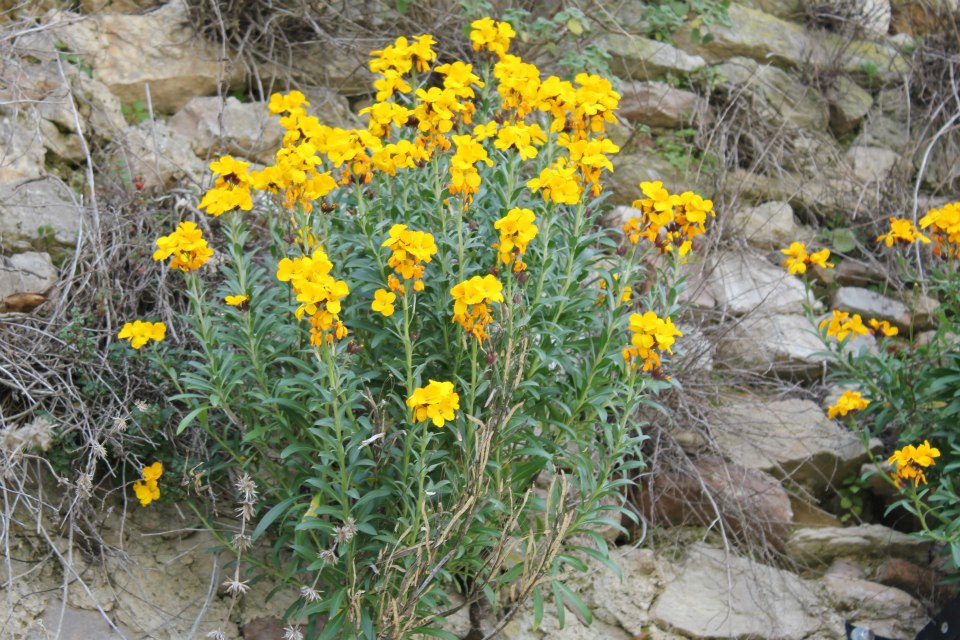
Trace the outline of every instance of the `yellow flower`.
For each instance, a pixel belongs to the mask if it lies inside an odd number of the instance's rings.
[[[863,325],[861,316],[855,313],[851,318],[849,313],[833,309],[831,318],[825,319],[820,323],[819,327],[822,331],[826,328],[827,337],[835,337],[840,341],[842,341],[851,334],[862,335],[867,335],[870,331]]]
[[[158,481],[163,472],[162,463],[158,461],[147,467],[142,470],[143,483],[139,481],[133,484],[133,488],[135,495],[140,502],[142,506],[147,506],[153,501],[159,499],[160,493]]]
[[[541,189],[544,200],[560,204],[576,204],[580,199],[583,189],[575,176],[576,166],[569,163],[566,157],[561,156],[556,162],[542,170],[538,178],[532,179],[527,182],[527,187],[534,193]]]
[[[900,219],[889,217],[890,226],[890,230],[885,234],[877,236],[877,241],[885,243],[887,247],[892,247],[895,243],[911,244],[917,240],[925,244],[930,243],[930,239],[922,234],[910,220],[906,219]],[[926,216],[923,220],[928,220]]]
[[[632,334],[631,339],[631,346],[622,349],[622,354],[628,364],[632,367],[632,360],[639,357],[643,362],[643,371],[647,371],[659,369],[661,363],[659,353],[663,351],[672,353],[671,347],[675,343],[675,338],[683,335],[674,325],[671,318],[661,319],[654,311],[648,311],[643,314],[635,313],[630,315],[629,328]]]
[[[822,249],[822,250],[809,254],[808,261],[810,265],[819,266],[823,268],[831,268],[836,266],[832,263],[827,262],[830,256],[830,250],[826,248]]]
[[[916,447],[912,445],[907,445],[900,450],[895,451],[893,455],[888,459],[888,464],[895,465],[894,477],[908,481],[913,480],[915,486],[927,482],[923,469],[936,464],[934,458],[940,457],[940,451],[932,446],[925,440],[923,444]]]
[[[134,349],[139,349],[151,340],[157,341],[161,341],[165,338],[166,328],[162,322],[151,323],[137,320],[132,323],[125,323],[117,337],[120,339],[128,339]]]
[[[245,295],[229,295],[224,298],[227,305],[238,307],[249,300],[249,296]]]
[[[878,321],[877,319],[871,319],[868,324],[871,328],[871,333],[875,335],[882,333],[885,337],[890,337],[898,335],[899,331],[897,327],[892,326],[887,320]]]
[[[953,202],[945,205],[939,209],[931,209],[920,221],[920,228],[928,229],[935,244],[934,253],[939,256],[960,258],[960,202]]]
[[[330,275],[333,266],[322,247],[317,247],[310,256],[302,256],[293,259],[285,258],[278,263],[277,279],[284,282],[289,282],[300,305],[294,312],[298,320],[308,314],[311,327],[311,344],[318,346],[325,342],[330,343],[335,336],[340,339],[347,334],[347,330],[340,322],[339,317],[342,307],[342,299],[349,294],[349,287],[345,281],[337,280]]]
[[[789,274],[805,273],[809,258],[807,253],[805,243],[793,242],[788,248],[780,250],[788,259],[784,261],[783,266],[787,267]]]
[[[372,310],[380,313],[386,317],[390,317],[395,311],[394,303],[397,295],[384,289],[379,289],[375,291],[375,298],[371,306]]]
[[[850,412],[864,409],[870,404],[870,400],[863,398],[861,393],[846,390],[838,399],[835,405],[828,408],[828,417],[832,419],[838,415],[845,416]]]
[[[210,167],[214,174],[220,176],[216,179],[214,187],[205,194],[197,208],[206,209],[208,214],[218,216],[237,207],[248,212],[253,206],[250,192],[251,184],[251,179],[248,171],[249,163],[237,160],[229,156],[223,156],[217,161],[211,162]]]
[[[453,382],[441,382],[430,380],[428,386],[415,389],[413,393],[406,401],[407,406],[413,411],[414,422],[419,422],[430,419],[436,427],[442,427],[446,421],[451,421],[455,419],[455,413],[459,408],[459,396],[454,390]]]
[[[490,311],[491,303],[503,303],[502,285],[494,276],[489,274],[485,276],[475,276],[454,286],[450,292],[454,300],[454,312],[452,322],[458,323],[468,332],[472,334],[481,342],[488,337],[485,328],[493,320]]]
[[[509,48],[510,42],[517,34],[508,22],[498,22],[489,17],[472,21],[470,37],[474,50],[479,51],[485,49],[500,57],[504,56]]]
[[[185,221],[180,223],[175,231],[169,235],[161,237],[156,240],[157,249],[152,256],[154,261],[161,261],[173,255],[169,268],[179,269],[186,272],[198,269],[213,255],[213,250],[208,247],[206,240],[202,238],[202,232],[194,222]]]
[[[387,263],[399,275],[405,280],[413,280],[413,287],[416,292],[424,289],[422,279],[425,269],[424,265],[430,262],[438,250],[433,235],[422,231],[408,230],[405,224],[395,224],[390,229],[388,238],[380,245],[392,249],[392,254]],[[398,291],[394,286],[390,285],[391,289]]]
[[[528,244],[538,234],[538,227],[534,225],[535,215],[532,210],[524,208],[512,208],[505,216],[494,223],[494,227],[500,232],[499,243],[494,247],[499,249],[499,259],[507,265],[520,255],[524,255]]]

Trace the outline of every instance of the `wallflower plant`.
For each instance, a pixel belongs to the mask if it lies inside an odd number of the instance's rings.
[[[917,224],[907,219],[889,218],[889,230],[875,238],[889,252],[909,247],[924,263],[925,284],[940,300],[935,316],[936,329],[920,341],[916,335],[902,336],[899,329],[888,322],[871,317],[865,325],[861,316],[834,309],[820,324],[820,334],[833,367],[831,377],[840,383],[856,385],[858,391],[846,391],[828,411],[830,418],[839,417],[860,433],[868,452],[870,439],[879,436],[898,445],[885,460],[875,460],[884,478],[900,491],[901,498],[888,507],[888,512],[901,508],[917,517],[919,535],[940,543],[954,569],[960,568],[960,477],[960,430],[956,416],[960,415],[960,346],[956,339],[960,309],[960,203],[951,203],[927,212]],[[848,337],[871,334],[880,342],[877,349],[854,347]]]
[[[245,551],[243,573],[262,575],[300,595],[288,615],[308,618],[318,638],[405,638],[418,633],[451,639],[442,619],[465,605],[475,614],[484,600],[502,624],[530,598],[538,625],[547,599],[553,599],[561,624],[568,608],[589,623],[590,611],[563,579],[592,559],[614,568],[602,530],[624,531],[624,488],[642,465],[640,408],[664,388],[679,385],[669,374],[680,286],[676,266],[713,212],[711,202],[689,192],[673,197],[658,183],[644,184],[638,236],[615,236],[597,227],[604,197],[601,178],[618,149],[604,134],[620,99],[607,79],[580,73],[571,81],[551,76],[508,52],[514,31],[508,24],[486,19],[474,22],[470,40],[485,62],[478,68],[460,61],[437,66],[431,35],[400,39],[370,54],[377,102],[362,111],[366,128],[342,129],[323,125],[297,90],[272,96],[268,107],[287,131],[274,163],[259,170],[228,156],[210,164],[216,181],[200,202],[217,236],[212,250],[190,220],[158,242],[157,260],[172,257],[190,303],[183,356],[156,354],[177,392],[172,398],[184,411],[178,432],[199,427],[213,444],[207,471],[212,477],[257,477],[259,493],[248,541],[271,545],[270,559]],[[207,521],[233,553],[241,553],[230,533]],[[640,281],[655,283],[641,295],[630,295]],[[223,256],[216,267],[207,263],[214,249]],[[669,253],[665,260],[646,261],[647,254]],[[269,238],[253,237],[253,229],[269,229]],[[618,292],[598,300],[599,288]]]

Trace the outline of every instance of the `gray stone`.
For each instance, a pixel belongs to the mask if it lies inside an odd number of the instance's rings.
[[[882,147],[897,151],[905,150],[911,142],[908,128],[900,121],[883,114],[875,106],[868,114],[862,125],[861,131],[853,144],[860,146]]]
[[[772,264],[759,255],[729,251],[722,254],[716,258],[707,279],[712,294],[721,308],[735,315],[743,315],[757,310],[764,313],[783,312],[803,312],[805,303],[817,306],[816,301],[806,292],[803,284],[797,277],[788,274],[784,268]]]
[[[743,207],[734,210],[729,220],[725,222],[723,230],[725,236],[734,239],[744,238],[749,244],[766,249],[774,249],[785,248],[795,241],[806,241],[811,238],[813,232],[798,225],[795,220],[793,209],[787,201],[770,201],[754,207]]]
[[[720,521],[727,533],[747,542],[783,550],[793,519],[791,501],[785,490],[777,480],[767,473],[728,462],[716,456],[704,456],[694,459],[691,468],[663,467],[653,472],[649,485],[645,485],[639,493],[637,504],[647,520],[655,524],[664,522],[674,525],[694,525],[711,526]]]
[[[855,19],[859,27],[869,36],[876,37],[886,36],[890,28],[892,14],[890,0],[858,0],[853,4]]]
[[[931,541],[908,535],[877,524],[866,524],[853,527],[829,528],[809,528],[796,530],[787,542],[787,553],[794,560],[802,563],[827,565],[837,558],[855,558],[884,559],[890,557],[897,557],[921,564],[928,562],[931,549]]]
[[[700,118],[706,107],[704,100],[695,93],[674,88],[666,83],[650,81],[625,83],[620,91],[622,97],[618,109],[618,116],[628,121],[656,127],[677,127],[691,124]]]
[[[842,285],[862,286],[880,282],[883,282],[886,278],[884,271],[878,266],[850,258],[846,258],[838,264],[834,270],[835,281]]]
[[[145,187],[169,187],[182,180],[191,180],[198,183],[202,181],[207,171],[205,165],[191,150],[191,140],[172,130],[163,122],[149,120],[127,129],[118,149],[114,152],[125,173],[132,179],[142,176]]]
[[[688,549],[685,558],[667,578],[666,586],[651,610],[653,620],[690,637],[719,638],[777,638],[783,640],[798,640],[809,637],[824,627],[814,587],[794,574],[728,554],[723,551],[698,544]]]
[[[57,603],[52,603],[47,608],[43,617],[42,625],[37,625],[27,637],[27,640],[45,640],[51,636],[62,640],[118,640],[135,637],[136,633],[124,624],[105,619],[98,611],[87,611],[67,605],[63,607],[61,619],[61,606]]]
[[[929,621],[923,605],[909,594],[896,588],[887,586],[855,577],[834,574],[823,577],[823,583],[828,596],[835,606],[855,625],[871,629],[878,637],[913,638]]]
[[[757,373],[787,376],[803,376],[818,375],[824,371],[828,361],[824,346],[810,322],[804,315],[767,315],[754,313],[741,318],[722,333],[717,344],[718,359],[729,367],[749,370]]]
[[[851,166],[854,178],[863,184],[880,183],[885,183],[899,160],[901,156],[894,151],[882,147],[852,146],[847,152],[846,157]]]
[[[854,131],[861,123],[873,104],[873,99],[870,93],[863,89],[847,76],[842,75],[837,77],[826,94],[829,103],[830,127],[834,134],[839,137]]]
[[[48,253],[32,252],[25,252],[6,257],[0,257],[0,300],[16,293],[43,293],[55,284],[57,277],[57,272]]]
[[[711,432],[726,456],[745,467],[770,473],[781,478],[788,478],[791,482],[808,490],[815,496],[820,496],[858,469],[867,456],[867,452],[857,437],[828,418],[816,403],[807,400],[793,399],[772,401],[754,398],[732,402],[717,408],[712,415]]]
[[[609,34],[603,37],[602,42],[611,56],[610,67],[614,74],[627,80],[650,80],[658,78],[668,73],[688,75],[701,69],[707,64],[702,57],[690,54],[667,43],[629,34]]]
[[[885,320],[904,331],[911,326],[911,317],[908,307],[900,302],[865,288],[857,287],[841,287],[834,293],[833,302],[834,308],[854,314],[860,314],[865,325],[870,319]]]
[[[708,61],[725,60],[736,57],[746,57],[765,63],[772,63],[779,66],[796,67],[811,59],[815,52],[815,42],[802,25],[782,19],[764,12],[734,3],[730,5],[728,12],[731,26],[714,25],[709,29],[713,39],[707,43],[691,43],[689,36],[692,26],[687,25],[675,35],[683,48],[700,55]]]
[[[172,112],[183,106],[192,96],[214,94],[219,80],[231,81],[231,74],[239,75],[240,69],[232,70],[219,60],[220,51],[218,47],[205,43],[194,35],[185,2],[175,0],[153,11],[140,15],[105,13],[84,17],[65,12],[50,15],[50,34],[92,69],[93,78],[103,83],[126,105],[146,98],[144,86],[149,85],[153,108],[160,112]]]
[[[4,117],[0,119],[0,183],[10,183],[40,177],[44,172],[44,148],[40,138],[39,129],[26,127],[16,119]]]
[[[659,578],[655,556],[652,550],[626,547],[611,552],[611,559],[616,563],[622,574],[622,579],[605,567],[599,566],[591,588],[587,594],[587,603],[593,611],[596,619],[613,626],[621,627],[628,632],[631,637],[641,635],[649,620],[649,609],[657,594]]]
[[[803,9],[803,3],[799,0],[745,0],[742,4],[780,18],[789,19],[794,19],[799,17]]]
[[[41,238],[69,248],[75,245],[83,212],[77,199],[67,186],[53,178],[44,178],[0,185],[0,245],[8,252],[29,250],[34,242]]]
[[[771,118],[773,122],[787,123],[798,127],[820,130],[825,129],[828,119],[828,107],[817,91],[803,84],[800,80],[769,64],[761,64],[749,58],[736,57],[721,64],[716,68],[723,79],[722,84],[730,94],[744,92],[756,98],[753,106],[758,116]]]
[[[696,190],[679,170],[662,156],[648,151],[634,153],[622,152],[614,160],[615,169],[613,174],[602,174],[603,184],[612,191],[609,202],[615,205],[628,205],[642,196],[638,185],[644,181],[663,181],[665,187],[674,192],[678,191],[676,185],[689,185],[685,188]]]
[[[171,130],[189,140],[193,151],[199,157],[217,157],[228,154],[271,164],[276,151],[280,148],[284,132],[276,117],[270,114],[266,103],[242,103],[231,95],[222,105],[219,97],[194,97],[167,122]]]

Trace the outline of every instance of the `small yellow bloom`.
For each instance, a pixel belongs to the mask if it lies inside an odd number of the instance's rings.
[[[390,317],[395,311],[394,303],[396,300],[396,294],[383,289],[379,289],[375,291],[375,298],[371,306],[372,310],[380,313],[386,317]]]
[[[833,406],[829,407],[828,412],[828,417],[832,419],[838,415],[845,416],[850,412],[864,409],[870,404],[870,400],[863,398],[861,392],[847,391],[844,392]]]
[[[891,217],[889,220],[890,224],[890,231],[877,237],[877,242],[882,242],[888,247],[893,247],[896,243],[911,244],[917,241],[926,244],[931,242],[929,238],[923,235],[911,221],[907,219],[899,219]]]
[[[142,473],[143,482],[139,481],[133,484],[133,488],[135,495],[140,502],[142,506],[147,506],[153,501],[158,500],[160,496],[158,481],[163,472],[163,467],[161,462],[157,461],[151,465],[143,468]]]
[[[836,266],[832,263],[827,262],[831,253],[829,249],[824,248],[822,250],[809,254],[808,258],[809,264],[822,267],[823,268],[831,268]]]
[[[831,318],[822,320],[819,327],[822,330],[826,329],[827,337],[836,337],[839,341],[843,341],[846,337],[852,334],[861,335],[866,335],[870,332],[863,324],[860,314],[854,314],[851,318],[849,313],[833,309]]]
[[[875,335],[881,334],[887,337],[890,337],[898,335],[899,331],[897,327],[892,326],[887,320],[878,321],[877,319],[870,319],[869,324],[871,328],[871,333]]]
[[[908,445],[897,451],[888,459],[888,463],[895,466],[894,478],[913,481],[915,486],[927,482],[923,469],[936,464],[934,458],[940,457],[940,451],[932,446],[925,440],[923,444],[916,446]]]
[[[152,257],[154,261],[162,261],[171,256],[170,268],[187,272],[198,269],[206,263],[213,254],[213,250],[207,246],[207,242],[202,236],[202,231],[192,221],[185,221],[180,223],[175,231],[169,235],[160,237],[156,241],[157,248]]]
[[[227,305],[238,307],[249,300],[249,296],[245,295],[229,295],[225,297],[225,301]]]
[[[783,266],[787,267],[788,273],[792,275],[798,273],[802,274],[806,272],[809,257],[804,243],[794,242],[787,248],[780,251],[788,258],[783,262]]]
[[[407,406],[413,411],[414,422],[420,422],[429,418],[436,427],[442,427],[446,421],[451,421],[455,419],[455,413],[459,408],[459,396],[454,390],[453,382],[441,382],[430,380],[428,386],[415,389],[413,393],[406,401]]]
[[[151,340],[157,341],[161,341],[165,338],[166,326],[161,322],[154,323],[137,320],[132,323],[126,323],[118,334],[117,338],[130,340],[131,346],[135,349],[139,349]]]

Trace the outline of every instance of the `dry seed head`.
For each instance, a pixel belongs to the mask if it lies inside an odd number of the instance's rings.
[[[134,401],[134,406],[138,412],[142,413],[146,413],[149,409],[149,405],[143,400],[138,399]]]
[[[255,504],[257,499],[257,489],[256,484],[250,476],[246,472],[236,481],[235,486],[236,490],[243,496],[243,502],[247,503],[251,505]]]
[[[301,586],[300,591],[300,595],[307,603],[311,603],[319,601],[322,595],[314,588],[305,586]]]
[[[115,416],[113,419],[113,427],[116,431],[123,432],[127,431],[128,424],[127,419],[122,416]]]
[[[241,581],[235,578],[230,580],[225,581],[223,585],[226,589],[227,593],[233,596],[241,595],[250,590],[247,581]]]
[[[291,624],[284,628],[283,640],[303,640],[304,637],[299,626],[295,626]]]

